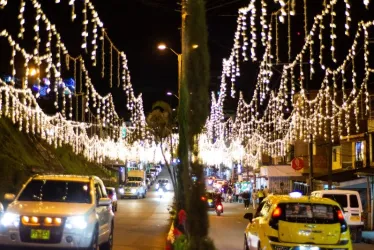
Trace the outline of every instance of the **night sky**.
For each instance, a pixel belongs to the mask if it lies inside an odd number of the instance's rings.
[[[176,51],[180,53],[180,5],[173,0],[90,0],[94,5],[111,39],[118,48],[126,53],[128,59],[132,82],[136,94],[143,93],[144,108],[146,113],[150,111],[152,103],[158,100],[163,100],[175,107],[178,101],[175,97],[166,96],[166,92],[171,91],[177,94],[177,57],[170,51],[159,51],[156,46],[160,42],[164,42]],[[246,5],[248,0],[227,1],[223,0],[207,0],[207,9],[209,40],[209,45],[211,57],[211,90],[218,91],[220,80],[222,59],[229,56],[233,43],[238,8]],[[67,3],[63,0],[58,4],[51,0],[40,0],[44,11],[52,22],[56,24],[57,30],[62,34],[62,40],[71,54],[76,56],[84,52],[80,48],[81,42],[82,20],[81,10],[83,1],[76,1],[76,7],[77,19],[72,23],[70,16],[70,9]],[[89,67],[90,74],[96,87],[100,94],[104,95],[110,92],[114,95],[117,112],[122,116],[126,116],[126,101],[125,93],[116,89],[109,89],[108,79],[101,79],[100,74],[101,68],[99,64],[97,67]],[[14,37],[18,34],[19,24],[17,18],[20,0],[8,1],[6,8],[0,11],[0,29],[6,28],[14,32]],[[1,61],[0,74],[9,74],[10,69],[9,65],[10,49],[3,40],[0,45]],[[27,3],[25,15],[26,19],[26,29],[32,30],[34,13],[27,14],[27,10],[33,9]],[[23,44],[26,48],[34,44],[32,31]]]
[[[177,98],[165,95],[168,90],[177,93],[177,57],[170,51],[157,51],[157,43],[164,42],[176,51],[180,52],[180,5],[175,0],[90,0],[94,5],[111,39],[118,48],[126,53],[128,59],[132,82],[136,94],[143,93],[144,107],[146,113],[150,111],[152,103],[158,100],[163,100],[170,103],[174,108],[177,104]],[[211,90],[217,92],[219,88],[220,80],[222,59],[230,56],[236,25],[238,8],[248,5],[249,0],[207,0],[207,19],[211,60]],[[70,9],[66,0],[57,5],[54,0],[39,0],[49,19],[56,24],[57,30],[62,34],[62,39],[71,54],[77,56],[84,53],[81,49],[82,16],[81,12],[84,1],[76,1],[76,7],[77,19],[72,23]],[[103,95],[111,92],[114,97],[117,112],[126,119],[130,118],[126,109],[126,97],[122,89],[115,88],[109,89],[109,81],[107,77],[103,79],[100,77],[101,67],[99,63],[97,67],[88,66],[90,75],[97,90]],[[242,63],[242,74],[236,84],[237,90],[243,91],[246,100],[250,101],[252,92],[256,82],[259,62]],[[20,25],[17,19],[20,0],[10,0],[5,9],[0,10],[0,30],[6,28],[12,32],[15,38]],[[299,3],[296,7],[298,13],[294,18],[291,30],[293,57],[299,52],[304,42],[303,19],[303,6]],[[9,61],[10,55],[10,48],[3,39],[0,43],[0,74],[10,73]],[[357,19],[370,18],[370,11],[363,10],[362,1],[358,1],[359,7],[352,3],[352,35],[355,30]],[[32,29],[34,18],[34,13],[26,14],[26,29],[31,30],[24,40],[23,46],[30,49],[34,43]],[[280,27],[281,62],[287,62],[287,24]],[[344,1],[338,1],[337,31],[338,39],[344,34]],[[352,43],[352,37],[345,37],[343,41],[337,44],[337,56],[339,60],[343,59]],[[313,16],[322,10],[322,0],[315,0],[316,4],[312,4],[308,9],[309,17]],[[282,66],[274,65],[274,80],[269,86],[274,89],[278,88],[280,74]],[[237,99],[228,99],[225,104],[227,109],[235,110]],[[309,83],[310,88],[319,89],[320,83],[317,77]],[[269,8],[268,12],[278,9],[277,5]],[[256,7],[259,16],[261,11],[260,6]],[[313,21],[309,18],[309,28]],[[85,62],[90,62],[88,54]],[[258,19],[257,28],[261,30]],[[323,37],[327,38],[330,34],[326,33]],[[262,54],[261,45],[258,54]],[[30,5],[25,9],[32,9]],[[108,64],[106,74],[108,75]]]

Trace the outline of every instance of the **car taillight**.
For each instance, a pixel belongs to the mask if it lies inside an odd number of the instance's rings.
[[[347,231],[348,227],[348,226],[345,220],[343,212],[339,209],[337,209],[336,212],[337,218],[341,226],[341,231],[342,233]]]
[[[282,213],[282,209],[280,207],[276,207],[272,214],[272,216],[270,220],[269,225],[270,227],[276,230],[278,230],[278,226],[279,218],[281,217]]]

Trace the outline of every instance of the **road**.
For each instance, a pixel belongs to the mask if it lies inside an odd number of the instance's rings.
[[[224,203],[224,212],[221,216],[217,216],[214,211],[209,211],[209,221],[210,225],[209,236],[213,239],[216,246],[218,250],[243,250],[244,238],[243,239],[244,231],[248,221],[242,218],[246,212],[254,212],[251,210],[245,210],[243,204],[233,203]],[[354,244],[353,249],[356,250],[374,250],[374,245],[361,243],[359,244]]]
[[[160,199],[157,194],[153,187],[147,194],[146,199],[124,199],[118,201],[118,210],[115,215],[114,250],[165,250],[166,236],[170,227],[168,207],[172,202],[173,192],[169,191],[164,198]],[[167,171],[165,169],[160,173],[159,178],[167,178]]]

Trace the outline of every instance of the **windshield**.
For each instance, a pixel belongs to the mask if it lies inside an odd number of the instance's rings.
[[[128,177],[128,180],[131,181],[142,181],[142,178],[140,177]]]
[[[340,209],[336,206],[326,204],[306,203],[285,203],[278,206],[285,212],[282,212],[282,216],[281,220],[292,222],[309,223],[314,223],[329,224],[338,223],[339,221],[337,217],[337,210]]]
[[[78,203],[91,203],[90,187],[89,182],[62,181],[55,180],[31,180],[27,185],[20,195],[18,199],[20,201],[36,201],[55,202]]]
[[[129,182],[131,183],[126,183],[126,185],[124,186],[129,187],[136,187],[140,184],[136,183],[133,183]]]

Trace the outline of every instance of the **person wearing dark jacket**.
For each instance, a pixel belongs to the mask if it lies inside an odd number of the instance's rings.
[[[242,198],[244,202],[244,205],[245,209],[249,209],[250,197],[250,196],[248,191],[244,191],[242,194]]]

